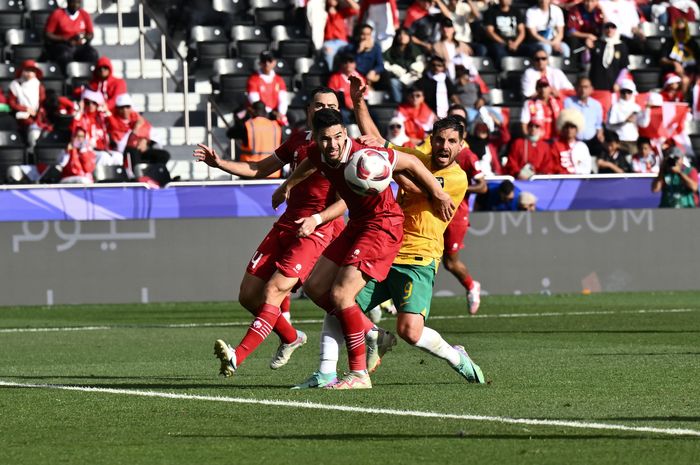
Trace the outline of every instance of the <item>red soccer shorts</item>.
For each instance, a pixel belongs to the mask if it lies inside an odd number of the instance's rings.
[[[445,231],[443,236],[444,240],[444,254],[453,254],[457,253],[464,248],[464,240],[469,227],[469,207],[467,202],[463,200],[458,207],[451,221]]]
[[[327,258],[339,266],[356,266],[362,272],[379,281],[384,280],[388,274],[395,257],[401,246],[403,238],[403,217],[392,217],[380,220],[375,223],[368,223],[354,224],[351,220],[336,239],[323,251],[323,256]]]
[[[299,278],[301,284],[307,278],[320,255],[332,239],[333,229],[332,224],[328,227],[321,227],[308,237],[302,238],[297,237],[295,232],[284,230],[275,225],[263,240],[254,254],[246,269],[246,272],[267,282],[277,269],[283,276],[291,278]]]

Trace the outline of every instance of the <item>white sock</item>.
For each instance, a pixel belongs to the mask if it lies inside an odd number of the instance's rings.
[[[290,312],[281,312],[282,316],[288,321],[286,322],[291,322],[291,317]]]
[[[424,327],[420,338],[415,345],[417,347],[437,357],[444,359],[453,366],[457,366],[461,360],[459,352],[447,343],[438,332],[427,327]]]
[[[326,314],[323,322],[320,347],[320,364],[319,371],[324,374],[337,372],[337,365],[339,357],[339,348],[344,345],[345,341],[340,321],[334,316]]]

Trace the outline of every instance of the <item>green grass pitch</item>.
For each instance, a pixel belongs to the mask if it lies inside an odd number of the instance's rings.
[[[220,337],[235,345],[242,336],[251,317],[235,303],[119,305],[0,309],[0,464],[306,464],[310,463],[357,464],[700,464],[700,292],[535,296],[488,296],[476,318],[466,316],[464,298],[435,298],[430,325],[452,344],[463,344],[485,372],[489,385],[468,385],[444,363],[400,341],[373,377],[372,391],[289,391],[289,387],[307,377],[317,366],[321,312],[308,301],[294,300],[291,314],[309,336],[309,343],[296,352],[288,366],[274,372],[267,365],[278,344],[274,334],[240,367],[234,379],[217,378],[218,362],[212,354],[213,342]],[[53,389],[44,385],[93,387],[98,391]],[[328,406],[355,406],[353,411],[322,409]],[[154,391],[154,397],[135,396],[133,391]],[[391,329],[396,321],[387,317],[380,325]],[[436,415],[421,417],[415,412],[431,412]],[[520,424],[505,419],[524,419]]]

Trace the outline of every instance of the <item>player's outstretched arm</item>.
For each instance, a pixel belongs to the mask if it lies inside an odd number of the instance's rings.
[[[364,97],[367,87],[357,76],[350,76],[350,93],[354,108],[354,112],[356,121],[360,130],[363,135],[369,135],[381,138],[381,134],[371,117],[366,103]]]
[[[419,186],[423,188],[430,197],[435,214],[444,221],[449,221],[452,217],[456,209],[456,207],[448,194],[443,190],[441,185],[428,169],[415,156],[398,151],[396,151],[397,161],[394,171],[407,171]]]
[[[251,178],[265,178],[283,167],[284,163],[276,157],[272,155],[258,162],[242,162],[222,159],[213,147],[209,147],[203,144],[198,144],[198,148],[192,153],[198,162],[203,162],[212,167],[220,169],[230,174],[242,177]]]
[[[311,161],[307,158],[300,163],[288,179],[285,180],[275,191],[272,196],[272,205],[274,209],[277,209],[282,203],[286,201],[289,195],[289,191],[295,186],[307,178],[316,171],[316,168]]]
[[[300,225],[297,233],[297,237],[306,237],[313,233],[318,226],[329,222],[343,215],[347,209],[347,206],[344,200],[338,199],[337,201],[330,205],[320,212],[308,217],[298,219],[294,222]]]

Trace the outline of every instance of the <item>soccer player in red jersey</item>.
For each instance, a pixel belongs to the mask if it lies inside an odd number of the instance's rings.
[[[483,173],[476,166],[477,156],[468,148],[463,148],[455,159],[459,165],[466,173],[470,182],[465,196],[448,226],[443,236],[444,242],[444,249],[443,260],[445,268],[467,289],[467,301],[469,314],[476,314],[479,308],[481,286],[479,282],[473,279],[466,264],[459,259],[459,251],[464,248],[464,240],[469,227],[469,205],[468,201],[470,193],[484,193],[488,190]]]
[[[239,301],[248,310],[256,316],[243,340],[235,349],[220,339],[215,343],[215,353],[221,362],[221,375],[231,376],[248,355],[273,331],[280,337],[281,343],[269,366],[276,370],[287,363],[294,350],[306,342],[306,334],[294,329],[288,319],[289,293],[308,276],[321,253],[342,226],[341,216],[346,208],[344,202],[336,200],[335,192],[325,177],[317,173],[296,186],[290,194],[286,211],[273,226],[252,257],[240,286]],[[311,142],[310,132],[302,132],[294,134],[270,156],[258,162],[240,162],[221,159],[213,148],[202,145],[192,155],[208,165],[238,176],[253,178],[263,178],[289,164],[294,168],[302,161],[306,152],[300,149]],[[337,95],[329,88],[318,88],[312,93],[307,112],[307,123],[317,110],[325,108],[338,109]]]
[[[323,253],[304,285],[305,292],[315,303],[339,320],[348,350],[350,371],[343,379],[325,386],[332,389],[371,389],[371,381],[367,371],[364,317],[354,298],[371,278],[381,281],[386,277],[402,242],[403,234],[403,213],[389,188],[376,195],[360,195],[350,189],[345,180],[344,171],[346,164],[357,151],[366,147],[348,138],[338,110],[324,109],[316,112],[312,121],[314,144],[306,147],[307,157],[273,195],[273,206],[277,207],[288,198],[291,190],[300,182],[312,175],[320,172],[324,175],[347,205],[349,212],[349,224]],[[429,170],[414,156],[379,148],[392,164],[395,173],[406,173],[429,194],[436,214],[446,220],[452,216],[456,207]]]

